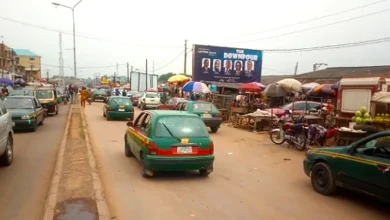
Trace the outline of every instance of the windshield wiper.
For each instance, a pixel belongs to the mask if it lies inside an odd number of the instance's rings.
[[[161,123],[166,129],[171,136],[181,142],[181,139],[174,135],[171,131],[165,124],[166,123]]]

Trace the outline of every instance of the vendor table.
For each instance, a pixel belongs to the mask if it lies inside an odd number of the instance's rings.
[[[277,117],[266,116],[262,116],[244,115],[240,115],[239,117],[238,115],[238,120],[232,125],[235,127],[239,127],[250,130],[257,131],[258,129],[263,131],[267,129],[269,130],[273,128],[273,124],[277,121]]]
[[[352,143],[361,139],[367,136],[367,132],[362,132],[364,133],[359,132],[345,131],[337,130],[336,137],[336,142],[335,142],[337,146],[346,146],[352,144]]]

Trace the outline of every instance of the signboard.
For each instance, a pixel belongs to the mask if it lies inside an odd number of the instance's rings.
[[[237,83],[260,82],[262,66],[262,51],[258,50],[234,48],[220,47],[215,46],[193,45],[193,75],[194,81],[218,82]]]
[[[105,75],[101,77],[101,85],[108,85],[110,82],[107,77],[106,75]]]

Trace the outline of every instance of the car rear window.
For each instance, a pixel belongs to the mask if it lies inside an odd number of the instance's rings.
[[[131,105],[132,103],[129,98],[113,98],[109,101],[115,104],[122,105]]]
[[[99,95],[100,94],[104,94],[108,91],[104,90],[95,90],[94,93]]]
[[[193,106],[193,111],[204,111],[202,112],[207,111],[211,111],[218,110],[218,109],[214,104],[210,103],[194,103]]]
[[[158,98],[159,97],[157,93],[146,93],[146,98]]]
[[[169,116],[158,119],[155,131],[155,137],[169,138],[173,136],[170,133],[179,138],[204,137],[208,137],[209,135],[204,123],[201,119],[197,117],[179,116]]]
[[[36,93],[36,97],[39,99],[49,99],[54,97],[53,90],[37,90]]]

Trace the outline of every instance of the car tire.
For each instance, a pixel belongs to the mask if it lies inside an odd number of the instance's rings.
[[[218,129],[220,128],[216,127],[210,127],[212,133],[217,133]]]
[[[108,116],[110,115],[106,115],[107,122],[108,121],[110,121],[112,119]]]
[[[125,150],[125,156],[128,157],[134,157],[134,155],[131,150],[130,147],[130,146],[127,142],[126,135],[124,136]]]
[[[58,106],[56,104],[55,108],[56,110],[55,114],[58,115],[59,109],[58,111]]]
[[[103,112],[103,117],[106,117],[106,115],[104,111]]]
[[[332,172],[330,168],[327,163],[321,162],[317,162],[313,167],[311,171],[311,182],[313,187],[316,192],[325,195],[330,195],[334,194],[337,188],[336,186],[334,177]]]
[[[38,126],[37,121],[35,121],[32,128],[31,129],[32,132],[35,132],[36,131]]]
[[[205,169],[200,169],[199,171],[199,175],[203,177],[205,177],[210,176],[208,175],[212,172]]]
[[[13,140],[11,135],[9,135],[7,141],[6,149],[5,150],[3,154],[3,155],[0,156],[0,165],[3,166],[8,166],[12,164],[13,160]]]
[[[141,158],[141,168],[142,176],[145,178],[149,178],[153,176],[154,175],[150,175],[149,176],[148,171],[145,164],[146,164],[146,162],[144,156],[142,155],[142,151],[140,156]],[[150,170],[149,172],[151,172]]]
[[[39,125],[44,125],[44,123],[45,117],[43,115],[41,122],[40,121]]]

